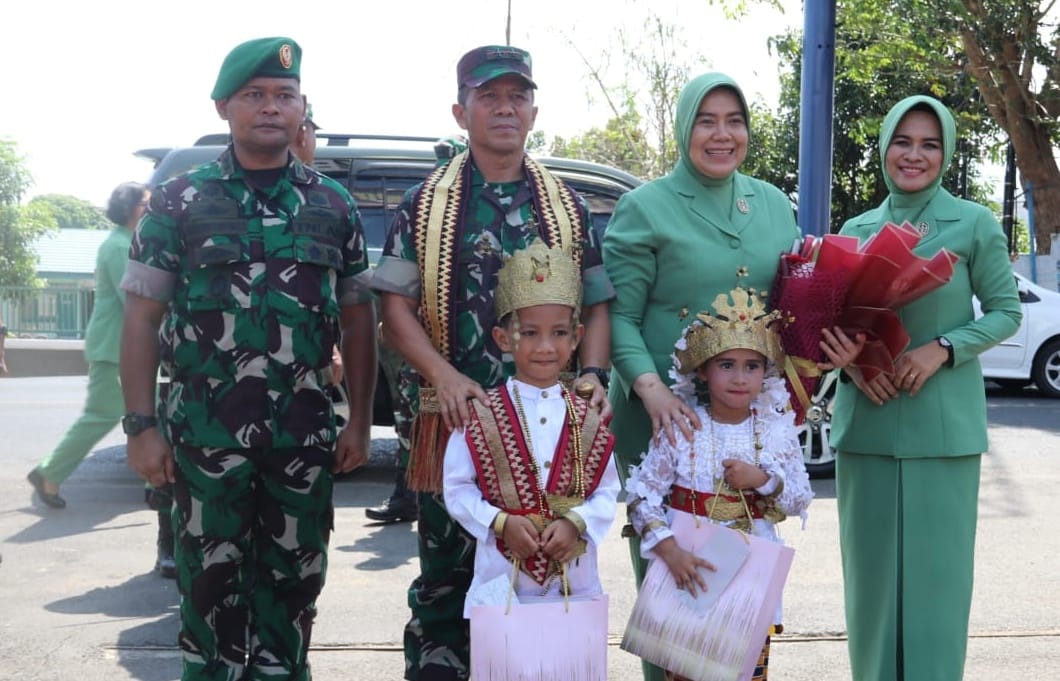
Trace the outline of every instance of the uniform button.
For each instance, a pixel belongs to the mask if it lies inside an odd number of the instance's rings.
[[[547,399],[548,397],[548,392],[546,391],[542,391],[541,396],[542,399]]]
[[[544,463],[544,467],[547,469],[551,468],[551,461],[547,461]]]
[[[739,239],[730,239],[730,246],[732,249],[736,249],[740,248],[741,243]]]
[[[541,417],[540,419],[540,423],[543,425],[547,423],[547,418],[545,417]]]

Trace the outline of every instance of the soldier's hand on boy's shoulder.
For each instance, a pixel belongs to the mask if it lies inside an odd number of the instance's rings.
[[[506,520],[503,532],[503,539],[505,544],[511,551],[515,557],[521,560],[528,559],[536,553],[541,546],[539,530],[530,519],[520,515],[511,515]]]
[[[735,459],[725,459],[722,461],[725,482],[731,489],[742,490],[758,488],[767,483],[769,479],[769,475],[759,467],[749,463]]]
[[[542,549],[549,558],[565,563],[576,557],[579,537],[579,531],[572,521],[565,518],[559,518],[549,524],[542,534]]]
[[[443,421],[447,427],[453,430],[462,430],[468,423],[472,407],[467,403],[472,399],[476,399],[484,404],[488,402],[488,397],[480,384],[450,366],[444,377],[432,382],[434,386],[439,408]]]

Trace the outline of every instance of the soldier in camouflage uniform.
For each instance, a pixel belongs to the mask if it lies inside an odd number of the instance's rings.
[[[122,340],[121,376],[128,413],[125,418],[129,464],[153,485],[174,482],[183,680],[310,680],[307,656],[316,601],[325,580],[328,541],[333,524],[332,473],[351,470],[367,460],[375,370],[375,326],[362,229],[352,197],[337,183],[306,167],[287,150],[306,114],[299,85],[300,47],[289,38],[266,38],[239,44],[225,59],[212,94],[218,114],[228,123],[233,142],[219,159],[159,186],[134,238],[123,287],[128,293]],[[341,341],[346,380],[351,387],[349,424],[337,435],[331,403],[324,389],[333,345]],[[170,446],[154,424],[155,377],[161,349],[172,380],[163,411]]]
[[[371,284],[383,296],[384,333],[422,379],[411,399],[417,419],[410,463],[410,482],[420,489],[418,526],[421,573],[408,590],[412,616],[405,630],[406,679],[422,681],[467,679],[469,658],[467,621],[462,618],[464,598],[472,576],[475,541],[447,514],[439,488],[441,455],[446,437],[430,437],[425,415],[438,414],[446,428],[463,427],[469,416],[468,399],[486,400],[484,390],[500,384],[515,371],[510,356],[504,357],[490,334],[495,322],[493,296],[503,258],[536,239],[563,242],[577,254],[583,273],[585,338],[578,351],[581,369],[595,386],[592,404],[609,414],[603,387],[598,377],[609,364],[609,327],[606,306],[614,291],[604,272],[584,202],[525,155],[524,144],[536,116],[529,54],[516,47],[491,46],[473,49],[458,62],[458,102],[452,106],[455,119],[469,134],[469,153],[460,153],[404,197]],[[420,457],[432,460],[428,475],[413,475]]]

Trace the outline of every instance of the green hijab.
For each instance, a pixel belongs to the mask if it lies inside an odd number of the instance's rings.
[[[956,145],[956,125],[953,117],[948,108],[938,100],[928,96],[919,95],[905,98],[894,105],[883,120],[879,141],[881,164],[884,168],[884,181],[890,193],[888,203],[893,219],[900,220],[911,220],[938,192],[944,175],[952,159]],[[917,192],[907,192],[899,189],[886,171],[885,164],[886,153],[902,118],[912,109],[920,105],[921,110],[925,105],[933,111],[940,124],[942,134],[943,156],[939,174],[929,186]]]
[[[739,99],[750,132],[750,121],[748,109],[743,92],[731,77],[719,72],[707,72],[693,79],[685,85],[680,94],[675,115],[675,138],[680,155],[680,161],[671,174],[689,176],[699,183],[706,186],[718,186],[731,184],[732,174],[724,178],[710,178],[699,171],[689,158],[690,139],[695,120],[703,99],[716,88],[725,87],[733,91]]]

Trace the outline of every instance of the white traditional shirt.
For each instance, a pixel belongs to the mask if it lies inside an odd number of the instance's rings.
[[[813,497],[794,423],[794,412],[784,410],[788,397],[780,378],[766,378],[765,387],[752,406],[754,415],[735,425],[713,421],[704,406],[689,400],[703,426],[697,430],[691,443],[679,435],[674,446],[664,436],[658,445],[651,444],[641,463],[631,467],[626,484],[627,504],[639,497],[644,500],[632,506],[630,517],[633,527],[642,538],[641,553],[643,558],[655,558],[653,547],[673,534],[670,527],[675,514],[687,512],[663,506],[663,498],[677,485],[703,493],[713,494],[724,472],[722,460],[732,458],[760,466],[769,476],[769,480],[755,491],[764,496],[774,493],[779,485],[784,485],[776,499],[776,506],[788,516],[798,515],[805,521],[808,507]],[[767,519],[755,518],[752,525],[752,534],[782,544],[774,523]],[[755,432],[762,447],[756,458]]]
[[[469,596],[480,586],[512,571],[512,564],[498,549],[492,523],[500,510],[485,500],[476,479],[476,466],[462,431],[456,431],[450,436],[444,458],[443,490],[446,509],[477,541],[473,579],[469,591]],[[586,531],[582,538],[587,540],[587,552],[567,564],[567,574],[572,596],[590,596],[602,593],[597,557],[597,548],[604,539],[614,519],[620,483],[613,456],[608,462],[597,487],[581,504],[571,509],[585,522]],[[510,378],[505,385],[510,394],[518,390],[535,459],[541,472],[539,484],[545,486],[567,416],[567,407],[559,384],[543,389]],[[543,587],[521,572],[516,583],[516,594],[521,602],[543,597],[554,597],[560,594],[560,579],[548,584],[548,592],[542,593]],[[464,618],[470,617],[470,597],[464,607]]]

